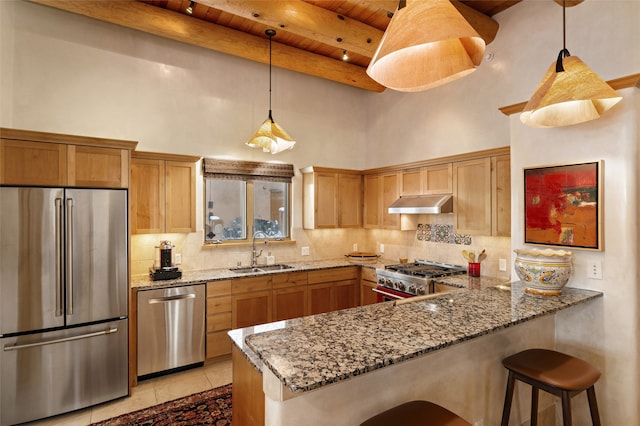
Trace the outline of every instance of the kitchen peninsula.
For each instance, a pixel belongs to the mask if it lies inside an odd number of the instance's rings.
[[[239,424],[262,424],[261,415],[266,426],[297,425],[354,425],[373,415],[400,403],[416,399],[427,399],[447,407],[472,423],[488,425],[499,423],[506,379],[500,361],[505,356],[528,347],[554,347],[555,312],[599,298],[603,293],[566,287],[560,297],[540,298],[525,293],[523,283],[516,282],[509,286],[453,290],[431,299],[400,304],[388,302],[230,331],[234,346],[234,389],[244,394],[242,399],[234,400],[234,421],[237,412]],[[527,408],[517,411],[520,421],[526,420]],[[264,407],[260,407],[260,392],[264,391]],[[245,397],[252,385],[254,398]],[[257,407],[258,412],[253,418],[249,413]],[[525,406],[528,401],[520,401]]]

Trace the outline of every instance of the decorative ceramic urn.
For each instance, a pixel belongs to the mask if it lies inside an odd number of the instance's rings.
[[[572,259],[572,253],[564,250],[541,249],[515,249],[516,256],[514,267],[517,275],[525,284],[525,291],[532,294],[545,295],[559,295],[569,279],[572,269],[571,261]]]

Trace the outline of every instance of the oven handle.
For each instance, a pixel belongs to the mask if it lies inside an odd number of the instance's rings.
[[[385,292],[377,289],[376,288],[372,288],[372,291],[383,295],[387,297],[393,298],[396,299],[406,299],[402,297],[394,294]]]

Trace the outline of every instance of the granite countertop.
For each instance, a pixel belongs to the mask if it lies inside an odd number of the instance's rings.
[[[180,279],[152,281],[148,275],[138,276],[133,276],[131,282],[131,287],[138,290],[188,285],[210,281],[274,274],[316,270],[352,266],[362,266],[372,268],[384,268],[385,260],[373,263],[368,262],[358,263],[341,258],[343,259],[336,259],[302,262],[286,262],[291,268],[282,270],[263,272],[253,272],[240,274],[232,271],[233,268],[224,268],[185,272]]]
[[[413,358],[522,323],[602,296],[601,292],[565,287],[561,295],[556,297],[534,296],[524,292],[524,285],[521,281],[505,285],[503,280],[497,287],[491,286],[474,290],[468,288],[470,276],[458,276],[459,284],[466,279],[467,288],[456,289],[431,299],[395,305],[393,301],[229,331],[229,335],[234,343],[257,369],[269,368],[285,387],[294,392],[308,391]]]

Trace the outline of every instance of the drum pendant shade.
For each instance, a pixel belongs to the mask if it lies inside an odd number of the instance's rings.
[[[367,74],[373,79],[386,87],[396,90],[410,92],[426,90],[449,82],[471,73],[481,63],[485,49],[485,42],[448,0],[406,0],[406,7],[398,8],[387,28],[367,70]]]

